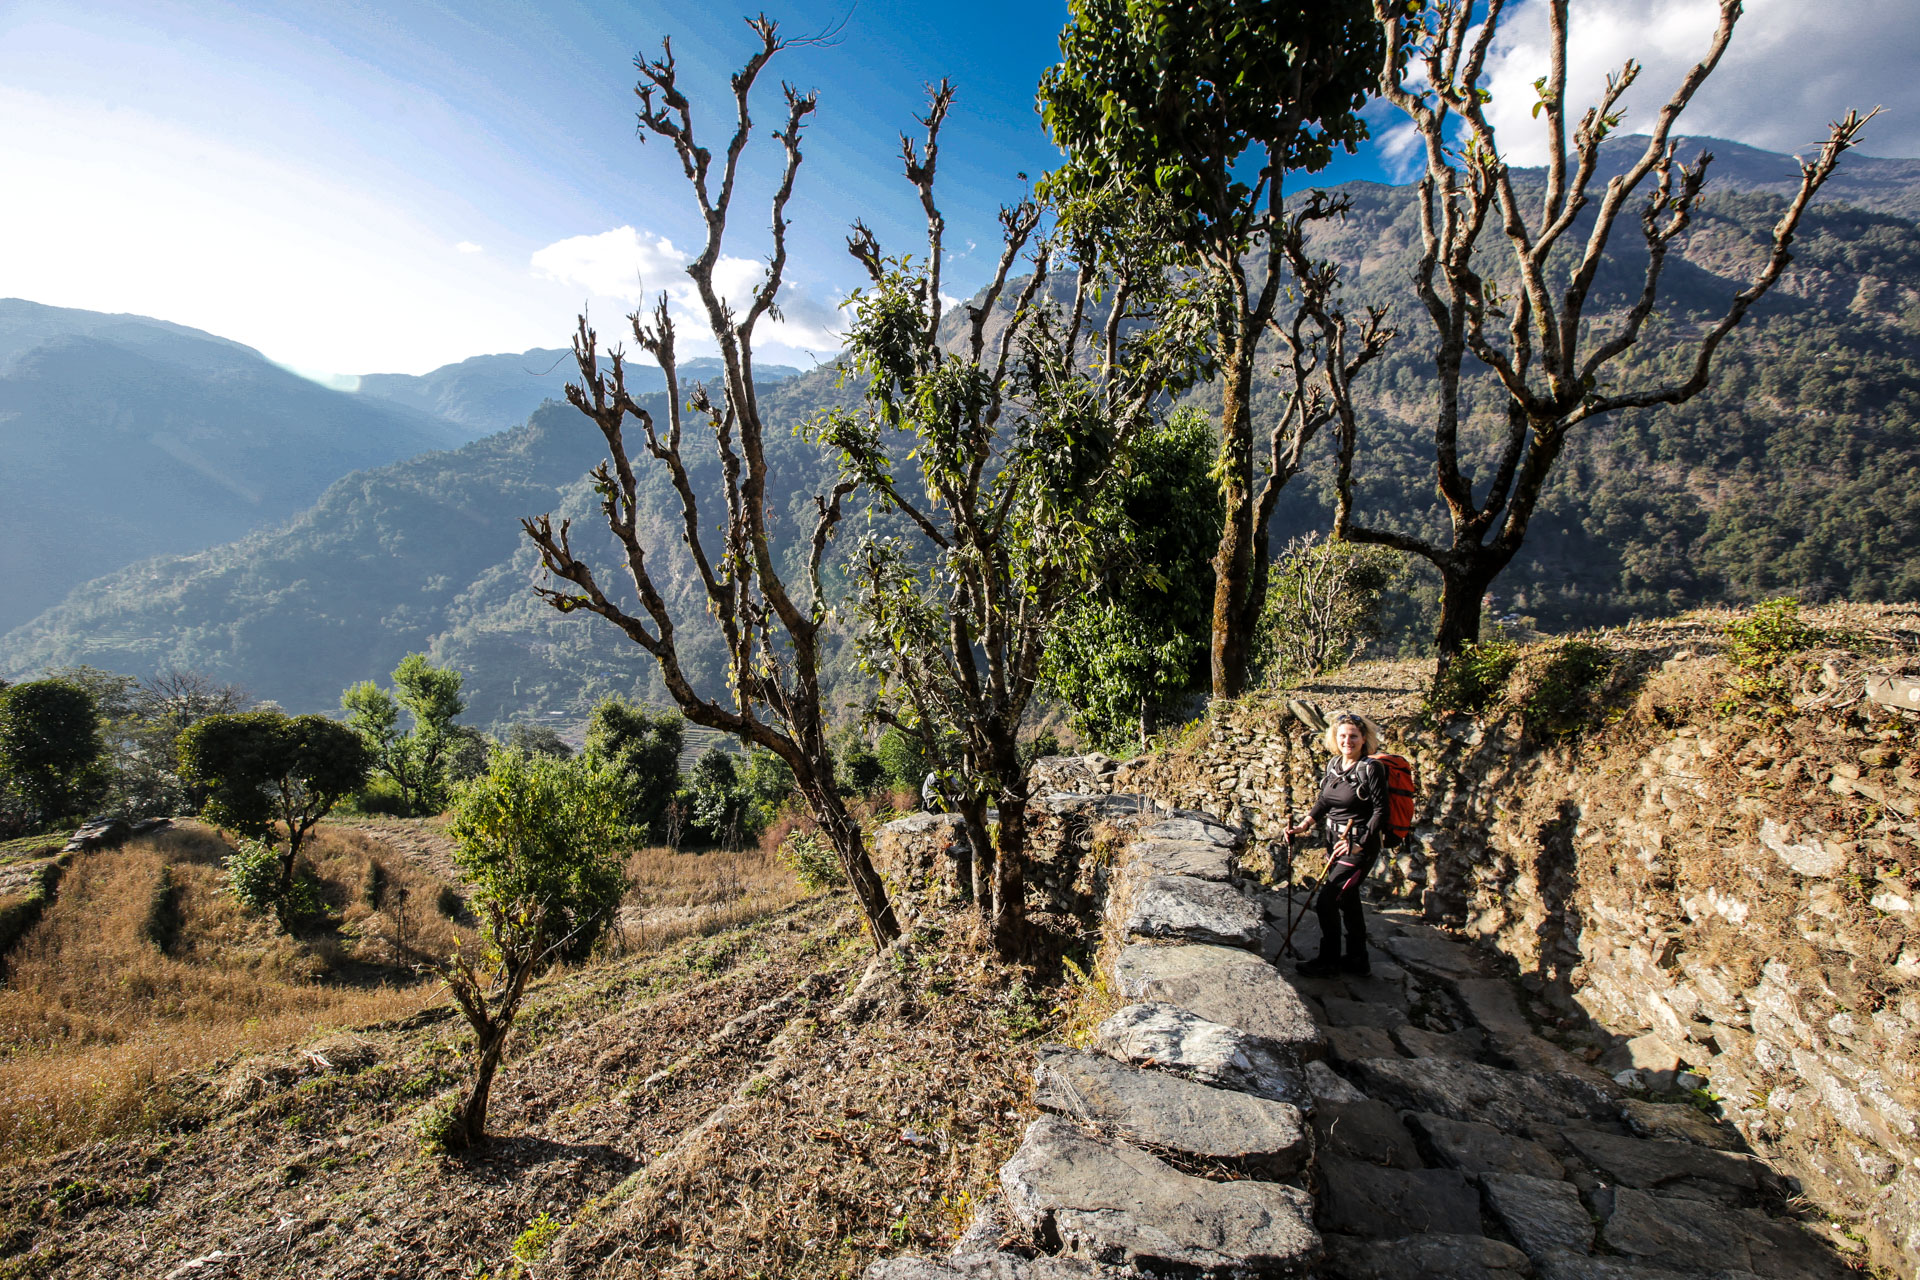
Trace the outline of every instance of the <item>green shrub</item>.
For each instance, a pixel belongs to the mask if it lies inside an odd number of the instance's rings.
[[[793,831],[784,839],[777,849],[777,857],[795,873],[800,884],[811,892],[833,888],[845,883],[844,871],[831,844],[820,837],[818,833]]]
[[[1605,647],[1583,640],[1570,640],[1555,646],[1530,674],[1529,686],[1520,703],[1530,733],[1549,739],[1564,739],[1593,721],[1596,697],[1613,667],[1613,656]]]
[[[262,911],[274,908],[279,897],[281,866],[280,854],[273,846],[249,837],[240,837],[223,862],[227,887],[234,898],[252,910]]]
[[[1791,597],[1780,597],[1757,604],[1747,617],[1734,620],[1724,628],[1729,662],[1734,671],[1720,709],[1729,713],[1745,703],[1757,703],[1769,708],[1782,708],[1790,704],[1792,690],[1780,669],[1783,659],[1830,639],[1825,631],[1801,621],[1799,601]]]
[[[1432,715],[1460,712],[1472,714],[1485,710],[1503,695],[1520,657],[1520,647],[1508,641],[1490,640],[1467,645],[1445,668],[1430,695],[1427,710]]]

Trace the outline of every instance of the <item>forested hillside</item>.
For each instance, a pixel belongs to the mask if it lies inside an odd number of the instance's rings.
[[[203,332],[137,316],[108,315],[0,299],[0,586],[0,631],[20,625],[59,601],[76,584],[157,554],[198,550],[285,522],[309,507],[331,482],[350,472],[460,443],[465,435],[436,416],[327,389],[274,364],[252,349]]]
[[[1724,346],[1710,390],[1684,407],[1633,412],[1582,426],[1571,440],[1520,557],[1496,586],[1499,612],[1551,630],[1623,621],[1714,601],[1748,601],[1783,592],[1867,601],[1920,595],[1920,499],[1910,478],[1920,464],[1920,163],[1848,156],[1834,190],[1853,204],[1825,203],[1808,215],[1788,274]],[[137,673],[169,664],[197,667],[300,709],[331,708],[344,684],[387,670],[405,652],[424,649],[468,673],[476,721],[572,707],[609,690],[646,696],[656,678],[650,661],[602,624],[558,617],[528,593],[534,563],[516,519],[546,511],[592,516],[585,473],[602,452],[591,425],[565,405],[551,403],[526,426],[460,449],[348,477],[288,528],[195,556],[150,561],[84,587],[65,605],[0,639],[0,675],[77,661]],[[1347,187],[1354,210],[1320,245],[1348,267],[1350,303],[1389,302],[1402,334],[1369,374],[1357,477],[1363,516],[1408,527],[1436,519],[1428,425],[1431,334],[1406,288],[1419,230],[1408,187]],[[1669,263],[1663,307],[1624,379],[1659,373],[1744,282],[1778,213],[1787,158],[1714,142],[1723,159],[1679,259]],[[790,517],[808,514],[827,468],[809,444],[782,435],[774,508]],[[1276,541],[1328,523],[1332,472],[1321,441],[1320,457],[1281,499]],[[770,389],[774,422],[798,425],[838,395],[834,370],[819,370]],[[1414,571],[1396,594],[1394,646],[1424,642],[1432,588]],[[656,475],[653,541],[673,563],[681,553],[676,513]],[[1600,285],[1616,307],[1639,283],[1629,235]],[[695,645],[696,676],[719,675],[719,654]],[[1275,383],[1258,384],[1261,412],[1275,412]],[[686,608],[684,634],[697,634],[700,608]]]

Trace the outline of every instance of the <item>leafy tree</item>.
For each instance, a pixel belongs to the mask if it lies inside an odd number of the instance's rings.
[[[892,788],[912,790],[917,795],[927,773],[934,767],[932,759],[915,737],[889,727],[881,736],[875,750],[882,772],[883,782]]]
[[[454,721],[465,709],[460,672],[432,666],[424,653],[407,654],[393,672],[391,693],[368,680],[350,687],[342,693],[341,706],[349,725],[362,736],[372,754],[375,769],[393,782],[410,813],[433,813],[444,808],[454,778],[450,767],[463,739]],[[411,726],[403,731],[399,725],[402,710],[408,714]]]
[[[1418,206],[1424,247],[1413,277],[1417,293],[1436,334],[1432,457],[1448,529],[1438,538],[1356,520],[1352,473],[1357,432],[1351,414],[1341,422],[1336,533],[1346,539],[1392,547],[1430,560],[1442,576],[1436,690],[1449,662],[1480,636],[1482,601],[1495,578],[1518,554],[1555,464],[1576,428],[1603,414],[1686,402],[1705,390],[1717,348],[1790,263],[1789,247],[1808,205],[1868,120],[1853,112],[1834,125],[1817,159],[1803,163],[1800,188],[1772,230],[1762,264],[1717,318],[1706,320],[1677,366],[1619,385],[1620,359],[1640,341],[1655,313],[1668,253],[1692,223],[1712,155],[1677,163],[1674,124],[1724,54],[1741,11],[1739,0],[1724,0],[1708,50],[1657,113],[1644,148],[1594,196],[1602,143],[1621,122],[1620,102],[1641,69],[1630,59],[1575,125],[1569,147],[1566,91],[1569,8],[1561,2],[1549,6],[1548,72],[1535,83],[1534,116],[1546,133],[1547,174],[1537,190],[1508,167],[1486,108],[1485,57],[1501,28],[1506,0],[1492,0],[1483,13],[1467,5],[1402,6],[1397,0],[1373,0],[1386,40],[1380,92],[1410,120],[1426,154]],[[1623,316],[1603,324],[1591,313],[1611,233],[1651,178],[1639,215],[1645,258],[1639,290]],[[1491,372],[1499,419],[1492,457],[1462,457],[1461,429],[1475,414],[1475,383],[1466,356]],[[1389,499],[1388,512],[1412,506]]]
[[[182,731],[210,715],[242,712],[253,705],[253,699],[237,685],[221,684],[197,672],[171,668],[145,680],[82,664],[48,671],[49,678],[68,680],[88,690],[98,707],[103,750],[100,765],[104,794],[101,802],[112,811],[131,818],[189,812],[198,807],[179,777],[175,742]]]
[[[1319,540],[1316,534],[1293,539],[1273,567],[1263,617],[1261,667],[1269,681],[1283,685],[1331,671],[1355,659],[1370,641],[1380,637],[1382,595],[1392,580],[1401,558],[1388,548]]]
[[[486,774],[456,788],[448,831],[456,842],[454,858],[473,890],[469,902],[479,918],[484,947],[477,959],[459,951],[442,967],[447,984],[476,1037],[475,1071],[470,1083],[435,1135],[449,1148],[466,1149],[482,1144],[491,1085],[529,980],[561,953],[584,955],[610,922],[626,887],[619,850],[629,837],[619,777],[589,756],[566,760],[503,750],[494,752]]]
[[[624,797],[623,811],[629,824],[658,834],[664,813],[681,786],[679,760],[684,744],[684,720],[676,711],[653,712],[611,697],[597,704],[589,717],[585,753],[602,762],[619,776]]]
[[[1307,263],[1301,232],[1305,224],[1341,216],[1348,204],[1316,197],[1290,211],[1282,190],[1289,173],[1319,171],[1339,146],[1351,151],[1367,132],[1358,112],[1376,76],[1382,37],[1366,0],[1269,3],[1262,0],[1070,0],[1071,19],[1061,36],[1062,61],[1042,76],[1040,96],[1045,123],[1069,164],[1049,181],[1056,189],[1151,194],[1167,204],[1170,234],[1208,287],[1205,299],[1222,394],[1217,475],[1224,517],[1213,563],[1215,575],[1210,662],[1214,695],[1234,696],[1244,688],[1266,580],[1267,531],[1279,490],[1299,468],[1306,445],[1331,416],[1326,400],[1305,395],[1318,369],[1337,399],[1346,375],[1375,356],[1386,338],[1377,315],[1349,352],[1328,340],[1316,354],[1302,322],[1316,292],[1323,312],[1338,275],[1330,266]],[[1300,395],[1273,427],[1265,481],[1256,489],[1251,385],[1257,348],[1269,332],[1289,348]],[[1302,305],[1290,325],[1278,319],[1288,272]]]
[[[1075,731],[1103,749],[1123,755],[1143,746],[1163,714],[1208,687],[1212,593],[1208,560],[1220,537],[1221,505],[1210,467],[1215,443],[1210,425],[1200,412],[1184,408],[1136,438],[1129,469],[1104,486],[1091,519],[1105,561],[1098,588],[1068,604],[1041,668],[1048,685],[1071,707]]]
[[[41,827],[78,814],[100,790],[96,766],[102,754],[96,699],[84,687],[67,680],[47,679],[16,684],[0,689],[0,778],[22,797],[29,827]]]
[[[926,752],[944,754],[951,734],[949,786],[969,831],[975,901],[990,912],[996,947],[1009,954],[1024,942],[1027,780],[1019,748],[1048,638],[1062,610],[1088,579],[1094,554],[1088,517],[1094,497],[1162,391],[1185,374],[1187,345],[1127,321],[1163,298],[1169,283],[1147,235],[1092,237],[1065,227],[1058,240],[1042,232],[1043,210],[1031,200],[1002,211],[1003,244],[994,276],[955,333],[943,338],[940,284],[944,227],[934,196],[939,134],[953,95],[945,82],[932,91],[923,143],[903,138],[905,172],[929,218],[926,258],[886,257],[869,229],[857,223],[848,246],[871,283],[855,300],[849,350],[851,372],[866,383],[860,404],[828,414],[815,425],[819,437],[840,455],[844,487],[862,489],[877,519],[857,552],[855,612],[863,667],[881,681],[875,716],[917,737]],[[987,323],[1005,297],[1012,305],[990,342]],[[998,807],[997,843],[988,843],[985,811]],[[1024,257],[1030,271],[1015,294],[1008,282]],[[1104,295],[1105,325],[1096,321],[1095,302]],[[1073,269],[1056,280],[1056,262]]]
[[[885,768],[876,751],[868,744],[864,735],[859,733],[849,733],[843,743],[840,758],[839,772],[850,795],[865,796],[879,788],[885,779]]]
[[[519,721],[511,725],[506,736],[505,745],[508,749],[528,754],[544,755],[566,760],[572,756],[573,749],[556,730],[549,726]]]
[[[754,132],[750,106],[754,87],[767,62],[787,45],[765,16],[749,22],[760,46],[732,78],[734,130],[718,152],[698,141],[691,103],[681,90],[670,42],[659,59],[639,59],[640,132],[671,145],[702,215],[707,235],[686,271],[725,368],[715,387],[697,384],[683,396],[673,324],[663,294],[648,323],[638,311],[629,318],[635,340],[660,366],[668,390],[665,428],[627,392],[624,360],[617,350],[603,373],[596,334],[582,316],[574,345],[581,381],[568,387],[568,400],[595,422],[610,456],[592,473],[605,525],[617,544],[641,612],[633,612],[603,589],[590,565],[572,552],[569,520],[555,528],[551,514],[522,522],[552,583],[535,590],[560,613],[584,611],[607,619],[657,661],[668,694],[688,719],[779,754],[841,861],[877,945],[893,942],[901,930],[860,828],[837,791],[821,693],[821,645],[829,613],[820,582],[820,563],[851,484],[817,497],[814,528],[792,558],[805,589],[795,592],[771,526],[767,427],[753,379],[754,331],[776,311],[787,262],[788,207],[801,159],[801,133],[816,104],[814,96],[786,86],[784,121],[773,134],[784,155],[769,217],[772,244],[764,274],[749,294],[725,300],[715,280],[733,210],[740,161]],[[625,433],[629,420],[638,425],[647,457],[671,479],[702,601],[724,641],[729,679],[724,700],[699,693],[688,676],[670,608],[650,567],[642,494]],[[712,548],[683,445],[688,410],[711,427],[727,512],[722,543]]]
[[[744,832],[746,816],[751,798],[741,779],[737,754],[717,745],[700,754],[687,777],[686,795],[690,828],[695,835],[712,844],[737,846]]]
[[[273,843],[276,824],[284,829],[286,844],[281,856],[275,899],[283,898],[292,887],[296,859],[306,835],[340,801],[365,784],[371,763],[367,746],[353,729],[318,715],[289,716],[268,710],[207,717],[184,731],[177,740],[181,776],[190,786],[202,789],[206,797],[201,813],[208,821],[263,842]]]

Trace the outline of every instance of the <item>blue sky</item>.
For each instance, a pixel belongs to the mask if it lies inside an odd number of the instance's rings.
[[[631,58],[672,33],[685,82],[719,143],[727,73],[750,47],[745,26],[726,8],[620,4],[84,3],[14,0],[0,9],[0,153],[8,158],[9,198],[0,209],[0,293],[54,304],[155,315],[244,341],[295,367],[318,373],[415,372],[478,353],[562,345],[583,302],[608,330],[639,293],[674,284],[673,266],[698,248],[697,228],[669,150],[634,138]],[[990,269],[994,209],[1058,159],[1033,115],[1033,84],[1055,56],[1065,3],[934,5],[865,1],[780,5],[783,30],[798,35],[840,26],[838,43],[784,52],[764,79],[755,146],[769,165],[779,77],[820,92],[795,202],[789,322],[765,357],[803,362],[833,350],[834,301],[857,281],[842,240],[852,218],[864,218],[894,251],[918,246],[923,225],[898,170],[896,136],[922,104],[924,83],[947,74],[961,91],[942,149],[951,292],[968,293]],[[1750,0],[1737,46],[1689,122],[1694,129],[1785,150],[1818,139],[1826,119],[1851,104],[1896,107],[1865,149],[1878,154],[1920,155],[1920,98],[1906,64],[1920,43],[1920,8],[1900,0],[1847,0],[1852,21],[1822,20],[1790,0]],[[1707,0],[1584,0],[1586,73],[1634,52],[1648,62],[1648,83],[1670,84],[1709,26]],[[764,249],[764,182],[754,182],[736,220],[732,276],[743,281]],[[1532,80],[1525,5],[1496,65],[1496,87]],[[1325,178],[1393,176],[1376,151],[1341,164]]]

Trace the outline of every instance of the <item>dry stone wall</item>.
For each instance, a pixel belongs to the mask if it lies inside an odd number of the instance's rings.
[[[1432,724],[1380,714],[1390,745],[1414,761],[1420,806],[1413,841],[1376,873],[1376,889],[1508,955],[1534,999],[1530,1015],[1579,1050],[1581,1027],[1605,1032],[1585,1050],[1625,1083],[1659,1092],[1701,1086],[1749,1141],[1799,1179],[1814,1201],[1858,1224],[1876,1262],[1908,1277],[1920,1273],[1920,845],[1920,718],[1866,694],[1906,685],[1845,652],[1810,653],[1784,667],[1785,702],[1729,705],[1727,667],[1711,653],[1676,645],[1622,664],[1628,675],[1609,722],[1568,743],[1541,744],[1518,713]],[[1179,750],[1119,767],[1112,783],[1169,804],[1214,811],[1267,841],[1310,804],[1324,760],[1308,709],[1269,699],[1218,708]]]

